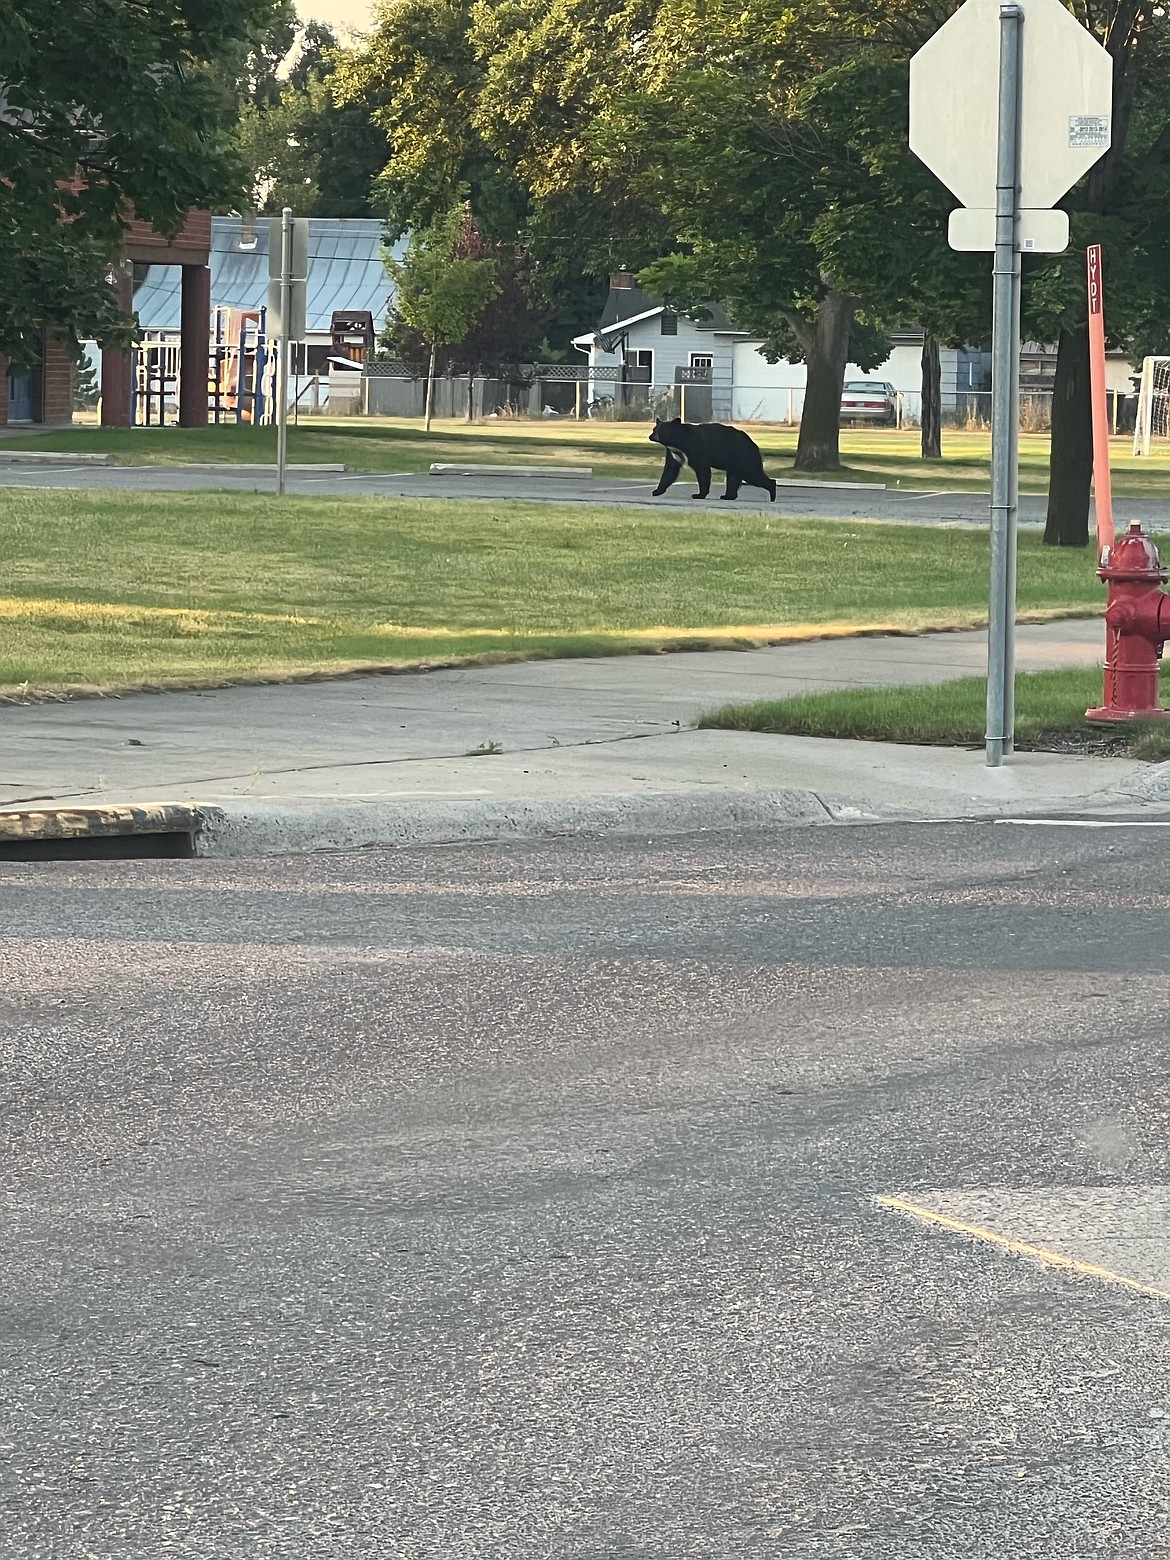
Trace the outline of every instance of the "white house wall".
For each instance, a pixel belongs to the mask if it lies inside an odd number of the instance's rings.
[[[773,364],[762,356],[759,342],[735,341],[733,353],[733,387],[731,416],[734,421],[784,422],[800,418],[807,372],[805,363],[783,359]],[[921,346],[917,343],[894,346],[888,359],[876,369],[867,371],[852,363],[847,366],[844,380],[873,378],[885,381],[916,405],[921,393]],[[959,353],[955,349],[941,348],[940,354],[942,405],[952,405],[958,390]]]

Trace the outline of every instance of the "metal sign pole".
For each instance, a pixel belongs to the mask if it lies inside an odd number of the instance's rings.
[[[277,491],[280,496],[285,495],[287,452],[289,368],[291,316],[292,228],[292,208],[284,207],[281,218],[280,333],[278,367],[277,408]]]
[[[1012,750],[1014,734],[1014,652],[1016,535],[1018,494],[1019,341],[1020,258],[1017,249],[1021,34],[1024,10],[1016,3],[1000,5],[1000,55],[996,192],[996,224],[993,272],[992,439],[990,531],[990,582],[986,727],[986,763],[996,768]]]

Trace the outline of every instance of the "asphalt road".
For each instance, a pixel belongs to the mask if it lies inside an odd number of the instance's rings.
[[[471,1560],[705,1560],[773,1556],[1050,1560],[1170,1556],[1170,1299],[1170,1258],[1166,1014],[1170,988],[1170,898],[1160,885],[1167,831],[963,825],[806,830],[751,836],[441,849],[252,862],[0,864],[5,1260],[0,1271],[0,1555],[7,1556]],[[1147,1288],[1008,1253],[993,1237],[1024,1239]]]
[[[290,466],[288,492],[295,495],[431,498],[441,500],[523,501],[614,505],[621,507],[696,508],[692,482],[680,480],[668,494],[655,498],[652,494],[659,470],[651,463],[644,479],[603,478],[583,479],[518,477],[503,473],[498,477],[452,477],[421,474],[300,474]],[[897,490],[785,481],[774,504],[762,493],[744,488],[736,502],[738,507],[797,517],[893,520],[901,523],[987,526],[989,501],[988,494]],[[267,474],[156,466],[126,467],[4,465],[0,450],[0,487],[141,491],[275,491],[275,478]],[[1155,528],[1170,526],[1170,501],[1117,499],[1114,507],[1118,523],[1138,519]],[[1020,499],[1020,524],[1041,527],[1045,522],[1046,498],[1027,494]],[[721,508],[715,487],[706,503]]]

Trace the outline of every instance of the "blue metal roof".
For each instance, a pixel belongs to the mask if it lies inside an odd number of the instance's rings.
[[[395,289],[382,260],[382,224],[374,219],[311,218],[309,230],[309,271],[307,293],[307,332],[328,334],[333,311],[370,311],[377,331],[383,325]],[[265,304],[269,279],[267,218],[254,222],[254,247],[240,248],[245,226],[240,216],[213,216],[210,259],[212,307],[255,310]],[[178,331],[180,323],[181,266],[151,265],[133,296],[142,329]],[[404,252],[405,240],[393,246],[397,257]]]

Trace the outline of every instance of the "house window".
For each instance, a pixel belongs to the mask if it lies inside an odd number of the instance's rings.
[[[695,378],[704,377],[710,380],[713,369],[713,356],[709,354],[692,352],[690,356],[690,366]]]
[[[629,353],[626,360],[627,374],[629,382],[649,384],[653,382],[653,373],[654,351],[649,349],[638,349]]]
[[[678,332],[678,318],[676,314],[667,310],[660,316],[660,331],[662,336],[676,336]]]

